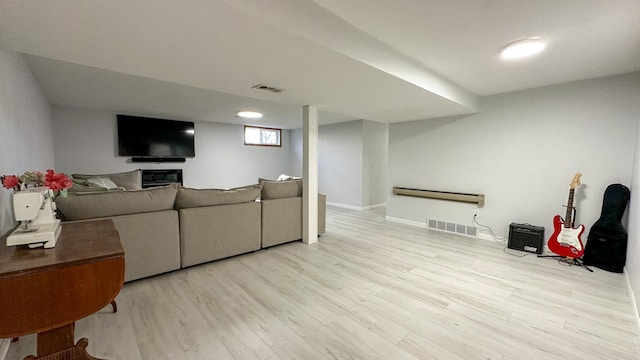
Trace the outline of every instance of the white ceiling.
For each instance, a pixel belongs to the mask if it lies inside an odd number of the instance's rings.
[[[254,124],[292,128],[301,127],[301,106],[314,105],[320,109],[320,124],[359,119],[394,122],[477,112],[482,96],[640,70],[640,0],[215,0],[166,1],[146,0],[74,1],[0,0],[0,48],[25,53],[27,62],[51,103],[124,113],[192,120],[238,123],[235,113],[246,108],[266,113],[264,118]],[[549,44],[547,51],[530,59],[506,63],[497,56],[503,45],[531,35],[545,37]],[[260,83],[286,89],[280,94],[261,93],[250,88]]]

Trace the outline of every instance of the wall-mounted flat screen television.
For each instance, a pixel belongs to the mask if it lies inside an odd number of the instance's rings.
[[[171,158],[191,157],[195,157],[195,135],[193,122],[170,120],[124,115],[118,114],[117,119],[118,145],[118,152],[120,156]]]

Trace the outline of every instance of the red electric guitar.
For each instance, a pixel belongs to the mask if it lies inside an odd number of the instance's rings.
[[[570,189],[567,206],[565,221],[563,222],[560,215],[556,215],[553,220],[554,226],[554,232],[548,240],[548,246],[551,251],[560,256],[575,259],[580,258],[584,253],[584,246],[581,240],[581,236],[584,231],[584,225],[580,225],[576,228],[572,228],[573,201],[575,188],[580,185],[580,181],[581,173],[576,173],[572,179],[570,185]]]

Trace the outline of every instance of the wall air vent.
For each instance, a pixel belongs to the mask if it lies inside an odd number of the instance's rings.
[[[460,234],[473,237],[477,237],[477,227],[471,226],[433,219],[427,219],[427,223],[426,221],[427,228],[442,231]]]
[[[272,93],[279,93],[285,90],[274,87],[262,84],[259,84],[252,87],[252,88],[260,91]]]

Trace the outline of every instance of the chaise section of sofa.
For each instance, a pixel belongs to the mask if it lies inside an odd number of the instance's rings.
[[[181,188],[178,192],[175,206],[179,212],[181,248],[181,266],[186,267],[258,250],[261,243],[261,203],[256,201],[260,194],[260,185],[251,185],[227,190],[215,189],[197,189]]]
[[[272,181],[271,180],[259,179],[262,189],[261,195],[262,209],[262,240],[261,247],[265,248],[285,243],[302,239],[303,228],[302,221],[302,180]],[[318,194],[318,234],[323,234],[325,231],[326,217],[326,195]]]
[[[173,209],[177,190],[176,185],[140,190],[92,193],[70,193],[67,198],[59,197],[56,201],[59,212],[68,222],[85,221],[109,218],[113,220],[125,252],[125,281],[130,281],[178,269],[180,268],[180,241],[178,212]]]

